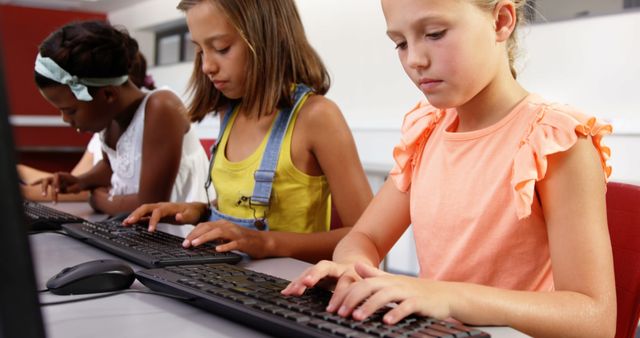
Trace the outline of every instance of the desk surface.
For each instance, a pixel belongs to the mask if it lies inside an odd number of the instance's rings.
[[[267,335],[176,300],[160,296],[134,293],[75,303],[43,307],[42,311],[48,336],[54,338],[93,337],[263,337]],[[76,240],[56,233],[42,233],[30,236],[38,288],[44,290],[46,281],[63,268],[91,260],[117,257]],[[238,264],[244,267],[291,280],[310,264],[290,258],[279,258],[252,261],[243,261]],[[86,203],[60,203],[54,207],[88,219],[96,220],[104,216],[94,215]],[[512,329],[504,327],[481,327],[495,338],[528,337]],[[86,297],[88,295],[70,296],[60,296],[42,292],[40,296],[41,303]],[[189,229],[167,225],[160,225],[161,230],[179,234]],[[132,289],[146,290],[145,286],[135,280]],[[142,268],[130,263],[135,271]]]

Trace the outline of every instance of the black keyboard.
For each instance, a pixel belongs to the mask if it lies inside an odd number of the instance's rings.
[[[23,203],[23,207],[26,220],[30,230],[34,231],[53,230],[57,230],[61,229],[61,225],[67,223],[74,223],[83,222],[84,219],[68,213],[58,210],[36,202],[24,200]]]
[[[385,311],[379,311],[365,321],[358,321],[326,312],[325,308],[331,295],[329,291],[317,288],[308,289],[302,297],[286,297],[279,293],[289,282],[283,279],[235,266],[224,264],[209,265],[177,266],[160,269],[140,270],[136,274],[137,279],[153,290],[169,293],[187,298],[187,302],[211,312],[265,332],[271,335],[286,337],[431,337],[446,338],[469,337],[491,337],[485,332],[458,324],[425,317],[410,316],[395,325],[386,325],[380,320]]]
[[[138,224],[127,227],[116,221],[91,222],[85,221],[81,223],[65,224],[61,227],[71,236],[116,255],[120,256],[144,267],[149,268],[178,265],[218,263],[229,263],[234,264],[243,259],[241,255],[231,252],[215,253],[215,243],[206,243],[199,246],[186,249],[181,246],[184,238],[160,231],[148,232],[146,226]]]

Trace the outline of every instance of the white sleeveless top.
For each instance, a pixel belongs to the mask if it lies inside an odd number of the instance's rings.
[[[109,159],[113,173],[111,179],[111,196],[119,195],[136,194],[139,190],[142,160],[142,147],[144,132],[144,122],[147,100],[155,91],[147,92],[145,97],[136,111],[132,120],[126,131],[122,134],[117,143],[115,150],[107,146],[104,140],[104,131],[100,132],[100,138],[102,142],[102,149]],[[172,202],[207,202],[204,186],[207,178],[208,159],[206,153],[200,143],[193,128],[190,128],[183,138],[180,165],[172,190],[170,200]]]
[[[92,161],[92,165],[94,166],[99,162],[102,160],[102,144],[100,136],[100,133],[94,133],[87,146],[87,151],[91,153],[93,157]]]

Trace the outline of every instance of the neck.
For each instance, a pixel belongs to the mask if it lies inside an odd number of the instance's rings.
[[[270,119],[276,114],[272,114],[277,110],[275,110],[272,112],[263,112],[259,111],[259,106],[255,103],[253,107],[245,107],[241,105],[240,109],[238,113],[239,116],[243,116],[246,120],[260,120],[266,117]]]
[[[119,103],[115,109],[120,112],[120,113],[115,116],[115,121],[121,130],[126,129],[133,118],[134,115],[145,96],[145,93],[129,83],[121,87],[123,88],[120,92]]]
[[[477,130],[488,127],[494,124],[510,113],[514,107],[529,94],[512,76],[510,72],[497,77],[470,100],[463,105],[457,108],[459,120],[457,131],[461,132]]]

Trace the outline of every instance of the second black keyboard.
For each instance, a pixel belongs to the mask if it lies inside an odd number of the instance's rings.
[[[143,270],[135,272],[137,279],[153,290],[169,293],[184,297],[187,302],[240,323],[279,337],[423,337],[428,338],[491,337],[486,332],[458,324],[425,317],[410,316],[394,325],[386,325],[380,320],[385,311],[379,311],[364,321],[358,321],[326,312],[325,308],[331,295],[328,291],[318,288],[308,289],[302,297],[286,297],[279,293],[289,282],[283,279],[235,266],[224,264],[179,266],[160,269]]]
[[[184,238],[160,231],[148,232],[146,226],[138,224],[127,227],[116,221],[92,222],[85,221],[81,223],[66,224],[62,226],[63,230],[71,236],[87,243],[124,258],[147,268],[180,265],[218,263],[236,263],[243,259],[241,255],[231,252],[219,253],[215,251],[215,244],[209,243],[186,249],[181,246]]]
[[[30,231],[57,230],[61,229],[61,225],[67,223],[75,223],[82,222],[85,220],[76,216],[50,207],[37,202],[24,200],[23,203],[23,208],[26,220]]]

